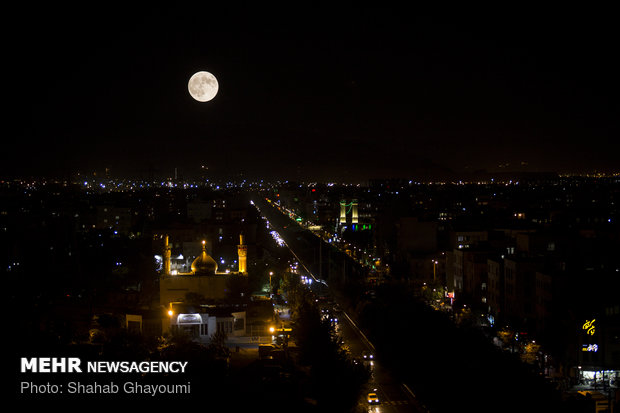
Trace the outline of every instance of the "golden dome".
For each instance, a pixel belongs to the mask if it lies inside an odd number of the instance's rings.
[[[203,247],[201,255],[196,258],[193,262],[191,266],[192,272],[197,275],[213,275],[217,270],[217,263],[212,257],[207,254],[206,250],[205,241],[203,241]]]

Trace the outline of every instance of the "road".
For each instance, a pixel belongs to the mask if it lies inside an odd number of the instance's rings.
[[[371,354],[374,356],[372,362],[365,361],[370,365],[372,375],[368,386],[370,391],[375,389],[381,403],[379,405],[369,406],[369,411],[380,413],[384,413],[427,412],[415,397],[414,393],[405,385],[394,379],[388,370],[384,368],[381,362],[380,354],[376,354],[374,347],[356,325],[354,321],[344,311],[339,318],[339,327],[338,332],[350,350],[353,356],[358,357],[363,360],[363,354]],[[364,399],[363,403],[367,405],[367,403]]]
[[[428,412],[417,399],[412,391],[404,384],[395,379],[391,373],[381,365],[381,354],[375,354],[374,346],[357,326],[354,320],[344,311],[337,313],[338,319],[338,333],[349,348],[353,357],[363,360],[363,354],[370,354],[374,356],[371,367],[372,376],[368,386],[370,391],[375,389],[380,401],[379,405],[369,405],[365,399],[360,401],[360,405],[370,412],[379,413],[424,413]],[[302,248],[308,248],[308,244],[315,244],[319,241],[301,239],[299,227],[262,199],[253,199],[263,216],[269,220],[270,226],[278,232],[300,264],[303,270],[316,280],[318,279],[304,262],[304,257],[313,256],[313,252],[309,253]]]

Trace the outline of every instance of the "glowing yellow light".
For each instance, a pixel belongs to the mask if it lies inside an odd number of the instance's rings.
[[[596,320],[594,319],[590,320],[586,320],[586,321],[582,327],[583,330],[586,331],[586,334],[593,335],[594,335],[595,331],[595,326],[594,324]]]
[[[275,328],[274,327],[270,327],[269,329],[270,333],[274,334],[273,333],[275,332]]]
[[[171,310],[169,310],[168,313],[169,316],[173,316],[174,312]]]

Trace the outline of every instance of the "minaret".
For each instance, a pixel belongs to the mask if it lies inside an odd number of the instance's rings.
[[[340,224],[342,225],[346,225],[346,202],[345,200],[341,200],[340,203]]]
[[[352,205],[352,209],[351,220],[352,224],[357,224],[359,220],[358,209],[358,201],[355,199],[353,199],[351,203]]]
[[[244,238],[243,234],[240,234],[240,243],[238,246],[238,269],[239,273],[243,274],[247,274],[247,245],[244,244]]]
[[[164,255],[163,260],[163,275],[170,275],[171,269],[171,248],[169,244],[169,237],[167,234],[165,237]]]

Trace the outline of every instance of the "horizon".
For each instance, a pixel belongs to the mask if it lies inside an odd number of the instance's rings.
[[[265,9],[206,5],[190,15],[181,7],[153,7],[146,11],[134,8],[75,11],[71,6],[30,9],[16,5],[9,11],[14,23],[4,28],[8,41],[6,73],[8,110],[6,124],[9,132],[0,161],[0,176],[65,175],[108,168],[114,174],[130,176],[171,175],[175,168],[186,176],[198,174],[202,164],[209,168],[209,175],[222,177],[239,175],[275,179],[330,180],[332,176],[349,181],[394,177],[437,179],[485,170],[494,173],[504,170],[568,173],[620,171],[618,129],[619,59],[612,53],[617,26],[603,10],[574,9],[496,10],[415,10],[404,5],[376,8],[352,7]],[[220,88],[210,102],[196,102],[187,91],[191,74],[204,70],[215,74]],[[205,26],[200,15],[218,15],[217,21]]]

